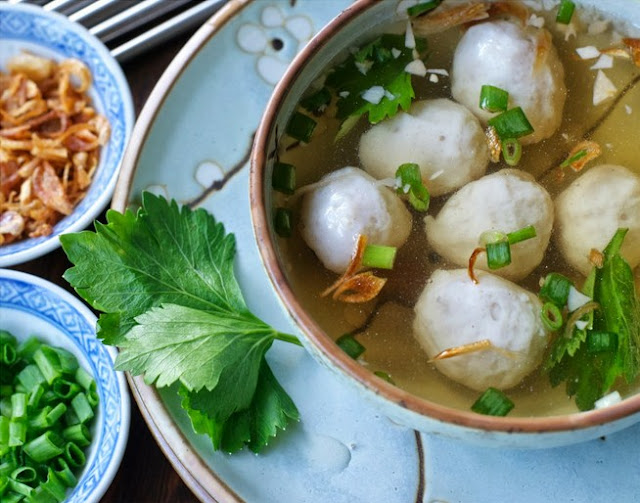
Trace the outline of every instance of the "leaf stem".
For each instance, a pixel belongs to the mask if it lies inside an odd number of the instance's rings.
[[[300,346],[302,346],[302,344],[297,337],[294,336],[289,334],[278,332],[277,332],[275,336],[276,339],[279,340]]]

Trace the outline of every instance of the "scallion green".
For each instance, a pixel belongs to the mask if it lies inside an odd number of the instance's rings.
[[[366,349],[360,342],[356,340],[354,336],[350,334],[344,334],[336,340],[336,344],[346,353],[352,358],[356,359],[364,353]]]
[[[521,107],[514,107],[488,120],[488,124],[494,127],[501,140],[506,139],[514,138],[516,139],[531,134],[534,130]]]
[[[586,156],[588,152],[587,151],[586,149],[582,149],[577,152],[569,157],[559,165],[561,166],[559,167],[563,168],[571,166],[572,164]]]
[[[414,163],[406,163],[399,166],[396,171],[397,189],[397,193],[401,195],[406,195],[411,206],[418,211],[427,211],[430,203],[430,193],[423,183],[420,169],[418,165]]]
[[[509,241],[500,241],[493,243],[487,243],[486,247],[487,262],[489,269],[495,270],[506,266],[511,263],[511,255]]]
[[[562,313],[558,307],[554,303],[550,302],[546,302],[543,306],[541,312],[541,319],[546,328],[551,331],[556,331],[560,329],[563,324],[563,320]]]
[[[24,393],[14,393],[11,397],[11,401],[12,419],[21,419],[25,417],[27,412],[27,395]]]
[[[490,85],[482,85],[481,89],[479,107],[490,112],[503,112],[507,110],[508,104],[509,93],[503,89]]]
[[[441,4],[443,0],[430,0],[428,1],[420,2],[408,8],[407,9],[407,14],[412,17],[413,17],[425,14],[429,12],[437,7]]]
[[[504,393],[497,389],[490,386],[478,399],[471,407],[471,410],[480,414],[495,416],[505,416],[513,409],[514,404]]]
[[[554,304],[560,309],[564,308],[567,304],[569,293],[572,283],[568,278],[558,273],[549,273],[546,277],[539,293],[539,297],[543,300]]]
[[[93,409],[89,403],[85,394],[83,393],[78,393],[71,401],[71,407],[75,413],[81,423],[85,423],[94,417]]]
[[[558,9],[556,20],[557,23],[565,24],[569,24],[573,15],[575,7],[575,3],[570,0],[562,0]]]
[[[282,207],[278,207],[275,212],[274,219],[274,228],[276,233],[281,237],[287,238],[291,237],[292,233],[292,214],[291,210]]]
[[[308,116],[299,112],[295,112],[292,116],[286,128],[286,133],[290,136],[305,143],[309,142],[317,124],[315,120]]]
[[[296,186],[296,174],[295,167],[290,164],[280,162],[276,162],[273,167],[272,182],[272,188],[277,191],[290,195],[293,194]]]
[[[522,154],[522,147],[518,139],[514,138],[508,138],[501,141],[502,151],[503,157],[506,163],[510,166],[516,166],[519,162],[521,158]]]
[[[384,380],[394,385],[396,384],[395,382],[389,374],[383,371],[377,370],[379,371],[374,371],[374,375],[375,375]]]
[[[591,354],[603,353],[616,351],[618,344],[618,337],[617,333],[600,331],[588,330],[586,337],[586,348],[588,353]]]
[[[365,267],[385,269],[393,269],[395,259],[397,251],[397,247],[378,245],[367,245],[365,248],[362,259],[362,266]]]
[[[67,442],[64,448],[64,457],[70,466],[77,468],[82,466],[86,463],[86,458],[83,450],[79,447],[73,442]]]
[[[531,239],[536,237],[536,231],[534,226],[531,225],[507,234],[507,238],[509,242],[509,244],[513,245],[523,241]]]
[[[17,358],[17,352],[15,346],[10,343],[5,343],[0,346],[0,362],[7,366],[12,366],[15,362]]]
[[[57,502],[65,500],[66,494],[66,485],[62,482],[61,478],[57,475],[55,471],[50,468],[49,467],[46,481],[40,485],[43,489],[51,495]]]
[[[62,438],[52,431],[49,430],[33,439],[23,446],[23,450],[30,458],[37,462],[42,463],[60,455],[64,452]]]
[[[315,115],[319,115],[324,112],[324,111],[330,103],[332,98],[331,92],[326,88],[322,88],[322,89],[304,98],[300,101],[300,105],[305,109]]]

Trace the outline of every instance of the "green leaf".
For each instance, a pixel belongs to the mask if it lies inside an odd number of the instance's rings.
[[[405,35],[385,34],[362,48],[333,70],[328,76],[326,84],[339,97],[337,103],[337,117],[342,120],[367,114],[370,123],[376,123],[397,113],[399,109],[408,110],[415,95],[411,81],[411,75],[404,70],[407,64],[413,60],[413,50],[405,47]],[[385,96],[378,104],[369,103],[362,98],[364,91],[376,86],[382,86],[392,97]],[[416,39],[416,49],[421,55],[426,50],[426,40]]]
[[[136,375],[145,375],[145,380],[160,387],[180,382],[183,407],[189,415],[195,431],[210,436],[215,448],[228,445],[237,450],[245,444],[257,451],[291,419],[299,418],[295,405],[275,380],[264,357],[275,338],[298,344],[294,337],[277,331],[254,316],[247,308],[234,275],[235,239],[203,209],[193,210],[144,192],[140,209],[137,213],[108,211],[106,225],[96,223],[96,231],[61,236],[63,248],[74,266],[63,275],[82,297],[95,308],[102,311],[98,323],[99,334],[105,343],[121,347],[115,366]]]

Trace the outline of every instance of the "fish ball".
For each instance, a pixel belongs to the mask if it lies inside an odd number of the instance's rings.
[[[486,272],[478,272],[479,283],[475,284],[469,279],[466,269],[452,270],[436,270],[427,283],[415,306],[414,335],[430,358],[445,350],[489,339],[492,348],[462,354],[434,362],[438,370],[450,378],[472,389],[483,391],[491,386],[500,389],[506,389],[515,386],[540,364],[547,342],[547,335],[540,317],[542,305],[537,296],[502,278]]]
[[[566,93],[564,81],[564,70],[548,31],[529,26],[523,27],[508,21],[493,21],[475,25],[469,28],[458,44],[454,55],[451,76],[453,98],[466,106],[485,124],[494,114],[480,108],[479,103],[482,85],[490,85],[509,91],[509,109],[520,105],[535,131],[519,139],[522,144],[531,144],[551,136],[558,128],[561,122]]]
[[[550,239],[554,217],[553,202],[547,191],[528,174],[515,169],[504,169],[498,172],[484,177],[468,184],[451,196],[435,218],[429,215],[425,219],[427,238],[430,244],[438,253],[449,261],[460,266],[466,266],[474,249],[480,246],[479,237],[486,231],[497,231],[508,233],[533,225],[536,231],[536,237],[513,245],[511,249],[512,264],[494,271],[494,273],[515,281],[525,278],[542,260]],[[486,254],[481,254],[476,261],[476,268],[487,270]]]
[[[415,163],[419,165],[423,181],[432,195],[436,196],[448,193],[481,176],[485,173],[489,160],[489,153],[484,132],[477,118],[463,106],[447,99],[436,99],[415,102],[407,112],[400,112],[394,117],[376,124],[363,134],[360,140],[359,151],[360,160],[364,169],[377,179],[394,178],[399,166],[405,163]]]
[[[611,239],[618,228],[629,228],[620,253],[634,269],[640,262],[640,178],[625,167],[616,165],[600,165],[587,170],[556,198],[556,217],[558,224],[557,241],[568,263],[586,276],[593,267],[588,258],[591,249],[603,250]]]
[[[337,273],[343,273],[350,262],[359,235],[366,235],[369,243],[397,247],[402,246],[410,234],[412,223],[411,215],[400,198],[389,187],[385,186],[360,169],[353,167],[345,167],[324,177],[304,195],[301,211],[301,234],[308,246],[314,251],[325,267]]]

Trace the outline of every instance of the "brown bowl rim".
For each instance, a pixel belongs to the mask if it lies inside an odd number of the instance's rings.
[[[272,237],[265,207],[264,187],[265,181],[265,167],[269,150],[268,139],[279,110],[290,91],[293,83],[305,68],[309,59],[320,51],[332,35],[377,3],[377,0],[355,0],[353,4],[336,17],[319,32],[295,58],[275,88],[258,127],[251,152],[249,182],[251,213],[255,236],[263,263],[273,286],[289,314],[311,345],[322,353],[340,373],[351,378],[380,397],[414,413],[440,421],[468,428],[493,432],[518,433],[545,433],[571,431],[594,427],[628,417],[640,411],[640,393],[617,404],[601,409],[555,416],[535,417],[493,417],[447,407],[416,396],[382,380],[347,355],[335,343],[308,314],[296,298],[280,266]]]

